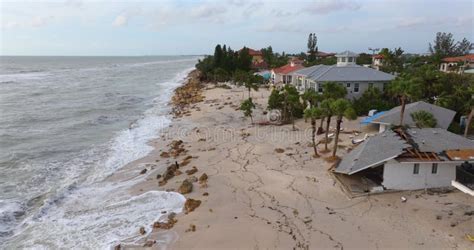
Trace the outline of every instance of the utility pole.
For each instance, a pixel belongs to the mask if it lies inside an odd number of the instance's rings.
[[[368,50],[372,51],[372,56],[376,54],[375,53],[379,51],[381,49],[379,48],[373,48],[369,47]]]

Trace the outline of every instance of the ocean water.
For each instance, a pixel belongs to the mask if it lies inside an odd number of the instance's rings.
[[[168,103],[173,91],[193,68],[198,58],[191,56],[149,56],[145,57],[0,57],[0,248],[69,249],[73,248],[106,249],[124,239],[134,242],[139,239],[138,229],[141,225],[150,228],[152,222],[161,219],[162,211],[180,212],[185,199],[177,193],[154,191],[134,197],[129,195],[128,188],[147,177],[138,173],[121,182],[108,182],[103,180],[128,163],[144,156],[153,149],[146,142],[159,136],[160,130],[170,124]]]

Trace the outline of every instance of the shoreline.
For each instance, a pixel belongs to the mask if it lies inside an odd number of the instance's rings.
[[[178,191],[184,180],[188,179],[193,191],[182,195],[193,201],[179,213],[156,223],[150,222],[156,227],[139,244],[156,249],[171,249],[273,248],[364,248],[369,249],[393,247],[412,248],[468,248],[469,243],[463,236],[471,230],[472,217],[464,214],[473,209],[468,197],[456,191],[448,194],[428,194],[423,191],[400,192],[349,199],[327,171],[332,165],[324,160],[329,154],[323,153],[321,158],[311,158],[309,124],[300,119],[296,122],[297,131],[291,130],[291,125],[273,126],[263,126],[251,125],[249,120],[244,118],[238,107],[247,90],[241,87],[219,88],[214,84],[205,84],[197,81],[196,71],[192,71],[184,84],[177,88],[171,100],[172,110],[172,125],[162,131],[160,137],[149,142],[155,149],[145,157],[129,164],[120,171],[146,172],[147,178],[130,189],[130,194],[136,195],[155,190]],[[255,121],[265,120],[266,99],[271,91],[262,88],[251,94],[257,105]],[[341,134],[341,148],[337,153],[342,156],[351,146],[349,134]],[[344,121],[343,128],[357,131],[360,127],[357,121]],[[408,197],[408,202],[402,204],[400,196]],[[198,206],[187,212],[189,205]],[[207,180],[200,180],[205,172]],[[168,173],[170,178],[163,181]],[[319,151],[325,146],[319,145]],[[124,244],[123,249],[129,248]]]

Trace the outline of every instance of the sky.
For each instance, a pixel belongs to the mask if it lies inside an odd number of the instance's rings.
[[[317,33],[319,51],[329,52],[354,51],[359,53],[368,52],[368,48],[400,47],[409,53],[427,53],[428,43],[434,40],[436,32],[452,32],[456,41],[465,37],[474,42],[474,1],[470,0],[324,0],[308,1],[292,0],[288,1],[252,0],[226,0],[216,1],[206,0],[198,1],[172,0],[139,1],[129,0],[113,1],[59,0],[39,1],[10,1],[0,0],[0,55],[124,55],[172,55],[211,54],[216,44],[226,44],[235,50],[245,46],[258,49],[271,45],[275,52],[298,53],[306,50],[308,33]]]

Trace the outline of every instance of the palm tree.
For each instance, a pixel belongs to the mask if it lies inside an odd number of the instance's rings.
[[[405,74],[398,77],[390,83],[389,91],[392,96],[399,98],[401,104],[400,121],[400,126],[402,126],[404,118],[405,108],[407,101],[414,99],[421,95],[420,91],[421,89],[420,78],[412,77]]]
[[[410,114],[413,120],[418,128],[432,128],[436,126],[437,122],[436,118],[433,115],[433,114],[424,110],[419,110],[421,111],[417,111]]]
[[[305,118],[311,119],[312,135],[312,142],[314,150],[314,157],[319,157],[319,155],[317,149],[317,145],[315,141],[316,133],[316,119],[317,119],[321,118],[322,114],[323,113],[321,109],[317,107],[313,107],[305,110],[304,115]]]
[[[325,151],[328,151],[328,140],[329,128],[331,120],[331,118],[333,114],[332,106],[331,103],[335,100],[331,99],[327,99],[323,101],[322,101],[320,106],[322,110],[322,115],[326,120],[325,142]]]
[[[331,103],[331,108],[335,116],[337,116],[336,125],[336,130],[334,146],[332,156],[335,157],[336,155],[337,149],[340,130],[343,117],[344,117],[351,120],[355,119],[357,117],[355,111],[352,107],[351,103],[347,100],[341,98],[336,100]]]
[[[323,93],[321,97],[319,97],[323,100],[328,100],[328,99],[332,100],[340,98],[344,98],[347,94],[347,89],[343,86],[342,85],[335,82],[326,82],[322,84],[323,89]],[[323,116],[321,120],[320,126],[318,130],[323,132],[323,124],[325,119],[329,118],[329,120],[326,120],[326,139],[325,150],[329,150],[327,148],[328,132],[330,121],[330,115],[331,117],[330,113],[329,116]],[[330,111],[327,108],[326,111]]]

